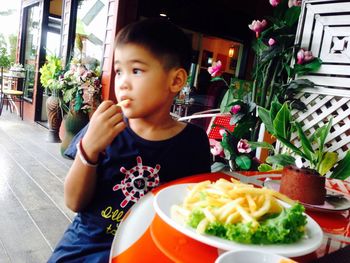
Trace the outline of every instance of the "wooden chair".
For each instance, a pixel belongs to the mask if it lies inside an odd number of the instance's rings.
[[[192,120],[199,119],[209,119],[209,121],[207,127],[202,127],[205,129],[209,139],[221,140],[222,138],[219,131],[224,127],[230,130],[231,131],[233,131],[234,127],[234,126],[229,124],[229,123],[231,116],[229,113],[220,113],[220,109],[210,109],[212,110],[208,110],[195,113],[189,116],[183,117],[178,118],[178,121],[184,121],[191,122]]]
[[[0,105],[0,116],[4,107],[5,103],[7,109],[9,107],[11,112],[15,109],[17,113],[21,118],[23,121],[24,101],[24,97],[23,99],[25,82],[25,77],[17,77],[9,75],[7,76],[4,75],[3,68],[1,68],[1,82]],[[19,112],[16,104],[17,102],[19,105]]]

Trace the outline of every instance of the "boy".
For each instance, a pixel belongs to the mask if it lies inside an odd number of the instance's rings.
[[[150,19],[128,25],[117,35],[115,49],[115,93],[118,101],[123,103],[122,109],[110,101],[104,101],[93,115],[85,134],[77,145],[77,153],[64,185],[66,205],[78,213],[50,258],[48,262],[108,262],[111,243],[118,226],[126,212],[136,201],[153,188],[164,182],[198,173],[210,172],[210,153],[208,139],[204,131],[194,125],[182,123],[172,119],[169,113],[174,97],[186,83],[188,70],[190,65],[191,45],[185,34],[167,20]],[[75,154],[75,148],[70,147],[67,151]]]

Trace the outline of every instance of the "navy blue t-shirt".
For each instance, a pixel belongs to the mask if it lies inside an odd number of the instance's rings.
[[[208,138],[203,129],[192,124],[188,124],[180,133],[169,139],[161,141],[151,141],[141,138],[128,127],[116,137],[100,158],[97,170],[98,179],[94,196],[90,204],[82,212],[78,213],[54,251],[48,262],[108,262],[111,244],[115,233],[123,217],[130,208],[136,202],[149,191],[160,184],[183,177],[200,173],[210,172],[210,151]],[[85,134],[87,128],[86,126],[74,139],[64,154],[74,158],[76,151],[76,143]]]

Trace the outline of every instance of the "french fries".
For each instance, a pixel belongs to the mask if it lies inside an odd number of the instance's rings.
[[[216,222],[224,224],[233,224],[241,222],[246,223],[250,222],[253,227],[258,227],[260,218],[267,214],[277,214],[281,212],[283,208],[281,204],[276,200],[279,199],[292,205],[294,201],[274,190],[263,188],[256,188],[252,185],[245,184],[233,179],[230,181],[224,179],[220,179],[213,183],[208,180],[196,184],[190,187],[188,194],[181,205],[174,205],[171,210],[171,217],[183,224],[187,222],[191,213],[194,209],[198,209],[203,212],[205,217],[198,225],[196,231],[199,233],[203,233],[209,223]]]
[[[122,107],[127,105],[130,101],[129,99],[124,99],[126,100],[123,100],[116,104],[116,106]]]

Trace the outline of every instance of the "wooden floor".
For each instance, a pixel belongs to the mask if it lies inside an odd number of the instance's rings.
[[[60,143],[46,143],[48,130],[40,125],[23,121],[15,114],[4,110],[0,118],[0,262],[31,262],[35,263],[46,262],[52,251],[74,216],[72,212],[65,207],[63,196],[63,184],[65,176],[71,164],[71,160],[64,159],[60,154]]]

